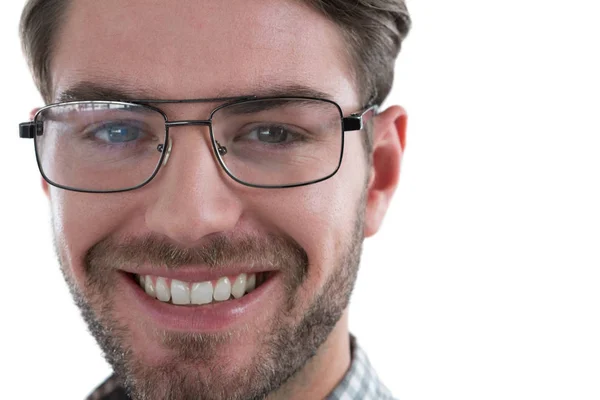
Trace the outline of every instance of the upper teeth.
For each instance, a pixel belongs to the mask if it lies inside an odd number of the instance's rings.
[[[206,304],[216,301],[223,301],[228,300],[232,296],[237,299],[254,290],[256,285],[256,274],[249,275],[242,273],[233,279],[233,284],[229,277],[221,277],[217,281],[193,282],[188,282],[147,275],[138,276],[138,281],[148,295],[163,302],[171,302],[177,305],[195,304],[199,305]]]

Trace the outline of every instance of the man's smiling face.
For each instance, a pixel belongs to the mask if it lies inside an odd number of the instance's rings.
[[[362,132],[346,132],[344,161],[337,175],[319,184],[287,189],[255,189],[238,184],[223,172],[212,153],[208,129],[201,126],[175,128],[171,135],[173,145],[169,161],[148,185],[130,192],[107,194],[76,193],[45,186],[52,206],[55,241],[63,272],[88,324],[118,374],[138,398],[260,398],[281,386],[289,377],[302,368],[315,353],[322,360],[337,343],[347,344],[346,308],[356,274],[363,236],[376,231],[388,202],[370,194],[366,187],[371,175],[364,154]],[[211,1],[181,0],[176,2],[127,0],[73,1],[58,35],[51,64],[54,99],[85,85],[152,99],[184,99],[271,93],[274,89],[303,87],[326,93],[341,106],[345,116],[362,108],[340,29],[315,11],[298,1]],[[146,294],[137,281],[138,275],[161,277],[169,288],[173,279],[189,284],[210,281],[215,285],[222,276],[236,280],[238,275],[258,273],[258,287],[239,299],[200,305],[180,306],[158,301]],[[170,120],[206,119],[215,103],[160,105]]]

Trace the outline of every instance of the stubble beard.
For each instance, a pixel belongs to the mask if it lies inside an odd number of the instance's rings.
[[[362,248],[366,192],[362,193],[352,231],[325,283],[304,312],[296,310],[297,294],[310,269],[324,267],[309,264],[307,253],[291,237],[269,236],[265,238],[246,238],[234,241],[218,236],[199,249],[180,249],[162,239],[153,236],[116,243],[109,236],[92,246],[85,256],[84,268],[86,277],[83,291],[73,280],[55,237],[55,244],[62,271],[77,306],[115,374],[132,399],[141,400],[198,400],[244,400],[263,399],[278,389],[306,365],[328,337],[348,305],[357,275]],[[240,261],[255,257],[272,257],[271,262],[277,262],[282,274],[287,297],[278,314],[270,322],[270,329],[261,338],[251,364],[233,370],[220,364],[218,349],[232,339],[238,339],[230,334],[205,334],[179,333],[155,330],[154,335],[171,356],[156,366],[145,363],[135,355],[131,329],[115,316],[115,293],[111,292],[115,266],[120,262],[135,260],[140,263],[142,255],[149,261],[175,268],[179,265],[194,263],[217,267],[233,260]],[[210,365],[210,373],[204,368],[193,368],[198,365]]]

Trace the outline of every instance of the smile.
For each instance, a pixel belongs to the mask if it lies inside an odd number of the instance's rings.
[[[194,266],[186,266],[170,270],[147,269],[136,272],[122,270],[115,283],[122,295],[120,304],[124,305],[123,311],[135,318],[139,318],[151,322],[152,326],[168,331],[193,332],[222,332],[245,327],[276,311],[278,302],[285,298],[283,276],[279,270],[249,270],[242,272],[243,265],[224,267],[219,273]]]
[[[267,280],[270,274],[269,272],[260,272],[251,274],[242,273],[236,276],[224,276],[215,280],[198,282],[189,282],[157,276],[147,275],[134,275],[135,280],[145,292],[149,296],[165,303],[169,303],[175,305],[202,305],[230,300],[239,299],[250,293]]]

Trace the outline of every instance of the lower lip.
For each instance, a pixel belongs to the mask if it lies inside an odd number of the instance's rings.
[[[229,330],[256,319],[268,310],[272,299],[276,297],[277,282],[281,274],[275,273],[253,291],[238,299],[229,300],[222,302],[216,302],[205,305],[192,306],[179,306],[162,302],[149,296],[145,292],[134,280],[131,275],[120,273],[122,279],[127,288],[126,294],[133,298],[132,305],[129,312],[137,314],[137,310],[150,319],[155,327],[176,331],[195,332],[215,332]]]

